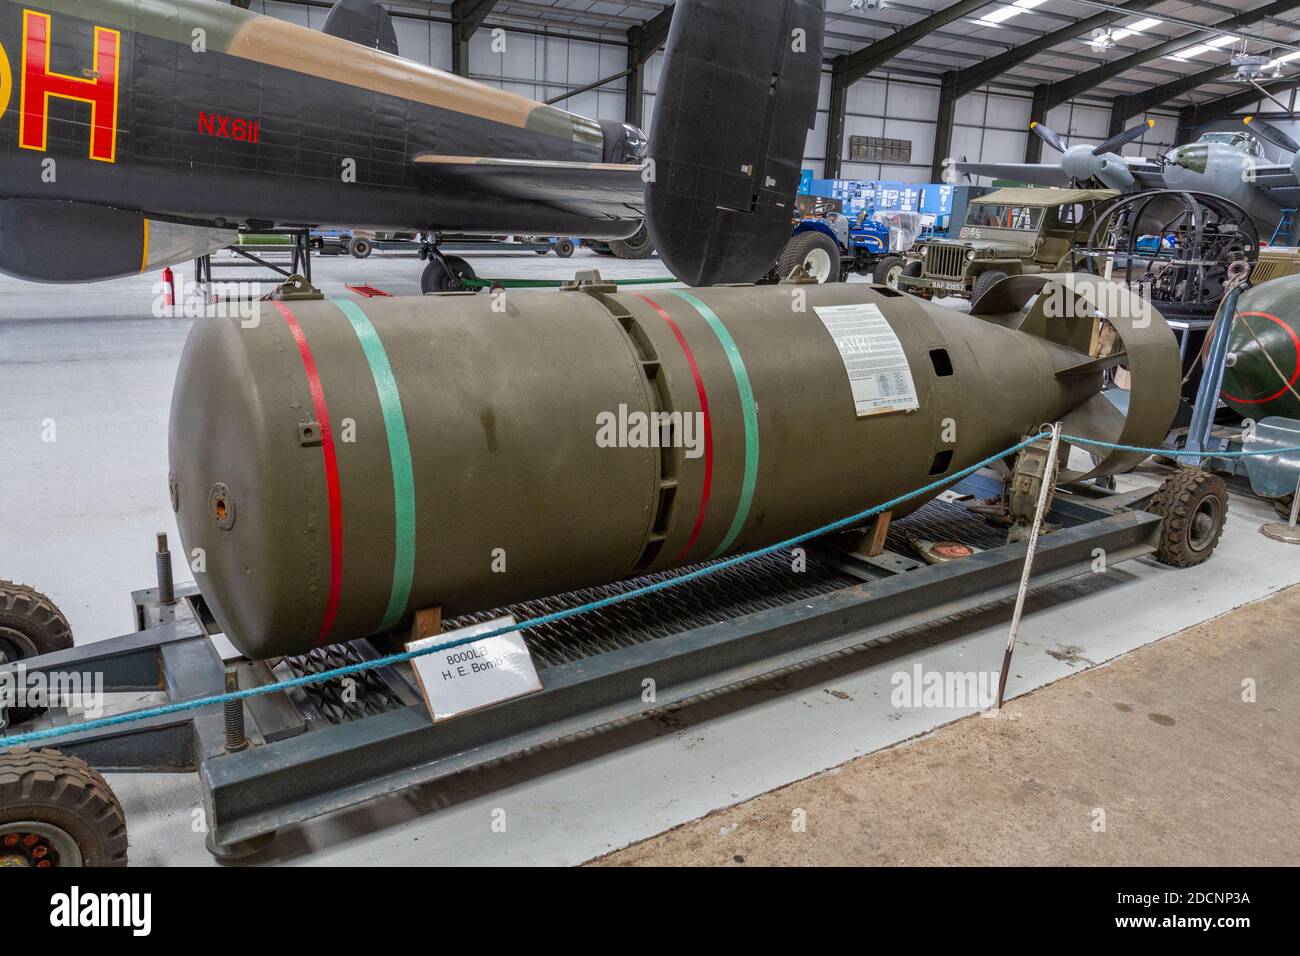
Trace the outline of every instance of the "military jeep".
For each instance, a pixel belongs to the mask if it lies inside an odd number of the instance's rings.
[[[965,219],[952,238],[927,240],[914,246],[897,281],[897,289],[926,297],[963,297],[977,300],[988,288],[1006,276],[1044,272],[1073,271],[1072,251],[1076,241],[1086,241],[1092,218],[1102,202],[1120,195],[1116,190],[1042,188],[1007,188],[996,190],[971,201]]]

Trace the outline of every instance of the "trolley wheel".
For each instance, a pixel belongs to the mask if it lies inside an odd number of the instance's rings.
[[[0,580],[0,664],[10,663],[68,649],[73,646],[72,632],[64,615],[48,597],[30,587],[5,580]],[[8,712],[9,724],[16,725],[42,713],[43,708],[11,708]]]
[[[1294,495],[1287,495],[1283,497],[1274,499],[1273,503],[1276,513],[1282,518],[1289,521],[1292,509]]]
[[[355,237],[348,242],[347,251],[354,257],[358,259],[365,259],[369,257],[373,251],[373,246],[370,240],[363,237]]]
[[[562,238],[557,240],[554,246],[554,251],[559,258],[565,259],[570,258],[574,254],[575,248],[574,242],[568,238]]]
[[[446,268],[436,259],[431,259],[425,269],[421,279],[422,292],[426,295],[451,292],[469,291],[463,283],[464,279],[477,279],[476,272],[467,261],[459,257],[445,257]]]
[[[1166,479],[1158,489],[1147,510],[1164,518],[1155,557],[1159,562],[1176,567],[1191,567],[1201,564],[1212,555],[1221,537],[1228,513],[1228,497],[1226,483],[1217,476],[1193,469],[1183,469]]]
[[[126,820],[120,803],[103,777],[82,760],[51,749],[39,750],[20,748],[0,754],[0,867],[121,867],[127,865],[128,843]]]

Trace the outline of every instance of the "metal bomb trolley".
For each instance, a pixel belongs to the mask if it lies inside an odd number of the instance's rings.
[[[74,731],[50,741],[56,749],[0,751],[0,866],[126,865],[127,837],[125,814],[101,772],[198,772],[207,816],[207,847],[220,858],[244,857],[269,843],[277,829],[782,671],[1016,595],[1028,545],[1005,533],[1041,485],[1045,456],[1022,455],[1009,477],[981,471],[911,515],[890,522],[888,512],[863,530],[816,540],[806,546],[806,571],[792,574],[792,554],[776,552],[676,587],[525,632],[544,689],[441,724],[433,723],[406,664],[361,672],[350,689],[339,679],[113,726]],[[58,609],[32,590],[0,582],[0,675],[100,672],[107,693],[149,693],[162,702],[185,702],[375,659],[384,652],[371,639],[336,645],[300,657],[253,661],[222,656],[225,643],[196,588],[173,589],[166,539],[158,536],[158,586],[132,594],[135,632],[77,648]],[[1146,556],[1184,567],[1207,559],[1217,543],[1226,511],[1226,492],[1218,478],[1184,469],[1157,489],[1109,496],[1094,484],[1056,490],[1034,558],[1035,588],[1091,572],[1095,549],[1105,549],[1109,565]],[[551,598],[447,622],[452,629],[512,613],[521,621],[686,573],[682,570]],[[48,712],[11,712],[0,736],[77,723],[72,714],[55,708]],[[650,675],[658,685],[655,704],[642,701],[642,681]]]

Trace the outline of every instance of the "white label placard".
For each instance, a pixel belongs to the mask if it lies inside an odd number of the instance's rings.
[[[540,691],[542,686],[530,653],[521,634],[516,631],[461,645],[416,658],[411,661],[429,709],[435,722],[451,719],[509,699]],[[516,622],[513,617],[507,617],[441,634],[407,644],[407,651],[415,651],[513,626]]]
[[[847,372],[858,416],[919,409],[920,405],[910,367],[900,341],[878,306],[871,304],[815,307],[815,311],[832,337],[840,353]]]

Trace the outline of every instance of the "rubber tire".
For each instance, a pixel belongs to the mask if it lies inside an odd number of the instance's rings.
[[[575,253],[575,245],[571,239],[558,239],[554,245],[555,254],[562,259],[568,259]]]
[[[460,285],[458,278],[477,278],[477,274],[471,265],[461,257],[445,257],[445,261],[452,271],[449,273],[438,260],[432,258],[426,266],[421,278],[421,288],[424,295],[452,292],[469,291]]]
[[[1160,562],[1173,567],[1186,568],[1204,563],[1213,553],[1221,537],[1228,513],[1228,494],[1226,485],[1220,477],[1194,469],[1181,469],[1162,483],[1146,510],[1163,518],[1158,546],[1154,556]],[[1213,500],[1217,508],[1217,524],[1207,543],[1197,549],[1192,542],[1192,521],[1207,500]]]
[[[354,237],[349,242],[347,248],[347,252],[355,258],[360,259],[365,259],[369,257],[373,251],[373,246],[370,240],[363,237]]]
[[[0,628],[8,628],[22,636],[16,649],[21,660],[72,648],[74,644],[72,632],[66,618],[54,603],[45,595],[28,586],[0,579]],[[8,711],[8,719],[11,726],[16,726],[41,713],[44,708],[13,708]]]
[[[989,269],[979,274],[973,283],[971,297],[971,303],[978,302],[983,295],[997,282],[1008,277],[1008,273],[998,269]]]
[[[85,867],[125,867],[128,862],[128,839],[125,815],[119,800],[103,777],[82,760],[51,749],[41,750],[19,748],[0,754],[0,824],[29,819],[49,823],[65,831],[79,846]]]
[[[840,250],[836,242],[823,233],[816,231],[807,231],[794,236],[789,240],[778,259],[775,271],[780,282],[788,278],[795,268],[803,266],[810,252],[818,248],[830,257],[834,274],[828,276],[822,284],[841,281],[842,268],[836,269],[834,265],[841,262]]]
[[[655,247],[644,222],[638,232],[628,239],[610,241],[608,245],[611,255],[623,260],[643,260],[651,257],[655,251]]]
[[[901,271],[905,267],[905,259],[900,256],[891,256],[885,257],[878,261],[873,271],[872,280],[874,284],[885,286],[899,292],[897,281],[894,286],[889,286],[886,280],[890,270],[897,268]]]

